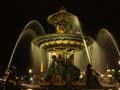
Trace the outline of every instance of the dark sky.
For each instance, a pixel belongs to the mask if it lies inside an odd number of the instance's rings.
[[[14,46],[17,39],[22,31],[22,30],[29,20],[35,19],[39,21],[43,26],[45,28],[46,32],[48,32],[50,31],[47,31],[46,26],[47,25],[46,18],[51,14],[58,11],[58,9],[62,6],[64,6],[69,12],[73,13],[78,16],[81,20],[84,26],[85,31],[84,32],[93,37],[95,37],[98,32],[100,28],[104,27],[108,29],[115,37],[118,43],[120,44],[120,13],[120,3],[115,0],[30,0],[14,0],[16,1],[11,0],[5,1],[0,3],[0,25],[1,33],[0,37],[1,41],[0,48],[0,64],[2,67],[2,68],[7,65]]]

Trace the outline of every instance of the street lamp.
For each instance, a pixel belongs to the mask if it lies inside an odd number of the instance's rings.
[[[29,74],[33,73],[32,72],[32,69],[29,69]]]

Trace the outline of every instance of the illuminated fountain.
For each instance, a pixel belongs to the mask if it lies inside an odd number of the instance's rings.
[[[80,64],[76,63],[75,56],[77,52],[81,52],[81,50],[83,50],[87,53],[84,53],[87,59],[87,64],[89,63],[93,64],[91,60],[90,54],[88,48],[92,43],[93,45],[93,39],[89,37],[83,35],[81,27],[81,23],[79,21],[78,17],[68,12],[64,9],[63,9],[58,12],[49,16],[48,19],[48,23],[55,27],[56,33],[48,34],[43,35],[33,39],[32,43],[32,52],[33,58],[35,63],[39,61],[41,61],[40,64],[41,64],[40,68],[40,72],[43,73],[43,79],[46,81],[51,82],[53,79],[54,84],[56,85],[61,85],[65,83],[63,82],[67,83],[72,80],[73,81],[77,80],[79,78],[80,72],[80,67],[79,69]],[[37,71],[39,70],[39,65],[37,68],[36,64],[34,64]],[[63,81],[64,79],[64,82],[61,81],[61,77]],[[51,57],[56,56],[53,58]],[[36,56],[37,54],[38,56],[38,57]],[[48,57],[48,59],[45,58]],[[40,85],[42,84],[41,82]],[[38,59],[40,60],[37,60]],[[59,84],[58,83],[59,81]]]
[[[102,29],[98,34],[98,36],[97,40],[96,40],[89,36],[84,35],[82,31],[81,24],[81,23],[77,16],[68,12],[64,9],[61,9],[60,11],[49,16],[47,20],[51,27],[54,27],[56,33],[46,34],[45,31],[38,21],[34,20],[29,22],[25,27],[19,37],[16,43],[11,56],[7,69],[9,70],[14,55],[17,47],[18,47],[21,42],[23,46],[25,43],[26,45],[26,46],[29,50],[30,58],[28,58],[32,60],[32,67],[35,74],[41,74],[42,76],[41,78],[47,82],[45,84],[53,83],[55,82],[51,80],[55,73],[51,73],[52,77],[50,77],[49,76],[50,72],[53,72],[49,70],[55,70],[55,72],[59,71],[58,78],[59,78],[57,82],[59,82],[60,78],[64,78],[64,82],[61,83],[63,84],[67,82],[67,83],[75,81],[78,81],[74,78],[78,78],[80,74],[80,71],[85,71],[86,69],[86,64],[91,63],[95,69],[97,71],[102,73],[106,71],[108,62],[107,59],[106,55],[107,51],[104,51],[103,48],[104,46],[102,42],[102,45],[100,39],[104,40],[101,35],[102,31],[107,32],[106,37],[107,35],[113,38],[109,38],[112,42],[114,48],[115,46],[116,52],[115,52],[117,56],[115,57],[119,58],[119,50],[116,43],[112,36],[107,31]],[[53,64],[54,64],[54,68],[51,68]],[[44,84],[41,81],[40,84]],[[65,76],[65,78],[63,74],[67,75]],[[60,67],[57,66],[61,65],[60,66]],[[45,79],[48,78],[49,77],[49,79]]]
[[[45,52],[46,52],[49,58],[51,58],[52,54],[57,56],[57,58],[60,53],[64,58],[66,61],[67,59],[70,55],[77,53],[75,52],[79,52],[84,49],[86,52],[85,54],[87,59],[87,63],[92,63],[91,59],[90,58],[90,54],[88,49],[87,46],[91,45],[93,42],[92,38],[84,36],[82,32],[81,25],[78,18],[74,15],[70,13],[66,12],[66,10],[60,10],[60,11],[54,14],[49,16],[48,19],[48,23],[49,23],[55,27],[56,31],[56,33],[48,34],[40,36],[36,38],[32,41],[33,56],[35,56],[35,58],[37,57],[33,54],[37,54],[35,53],[34,52],[36,47],[36,52],[37,50],[39,55],[40,55],[39,53],[44,51]],[[46,70],[48,66],[49,66],[51,61],[50,61],[51,59],[49,59],[48,61],[48,65],[45,69],[45,67],[41,70]],[[42,61],[42,63],[45,64],[40,66],[46,66],[46,61]],[[37,48],[39,48],[39,52],[38,50]],[[39,59],[41,58],[39,57],[38,57]],[[45,57],[44,55],[43,57]],[[42,57],[41,59],[43,59]],[[74,62],[76,62],[75,60]]]

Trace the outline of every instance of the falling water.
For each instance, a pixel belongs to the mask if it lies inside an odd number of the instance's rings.
[[[38,74],[41,72],[47,71],[46,70],[48,67],[48,62],[49,64],[48,59],[48,55],[47,51],[46,51],[40,47],[36,46],[32,43],[31,52],[32,50],[32,57],[33,61],[32,59],[33,63],[34,71],[37,75]]]
[[[97,71],[101,72],[105,72],[105,70],[106,70],[108,66],[112,68],[114,68],[114,64],[117,62],[113,60],[117,60],[118,59],[120,54],[119,49],[116,43],[114,38],[107,29],[101,29],[97,36],[97,40],[95,42],[95,39],[93,44],[92,44],[88,47],[87,48],[90,54],[90,59],[92,60],[92,64]],[[86,57],[87,57],[85,53],[86,53],[85,49],[84,49],[82,50],[81,50],[75,53],[75,59],[74,61],[75,65],[83,71],[85,70],[87,62],[88,63],[90,62],[88,62]]]
[[[106,66],[105,68],[106,62],[106,56],[104,52],[97,42],[95,40],[94,42],[89,48],[90,54],[91,52],[91,57],[93,65],[96,71],[97,70],[99,72],[105,72],[106,70]]]
[[[106,61],[107,63],[106,62],[106,67],[112,68],[116,68],[114,67],[116,64],[116,59],[117,61],[120,56],[120,52],[115,40],[111,33],[106,29],[104,28],[100,30],[97,36],[97,42],[99,45],[103,50],[107,57]]]
[[[81,34],[82,39],[84,44],[87,55],[89,62],[90,63],[92,64],[90,53],[88,49],[87,43],[86,42],[85,37],[82,31],[81,24],[77,16],[74,15],[73,18],[73,22],[72,20],[73,24],[72,30],[79,34]]]
[[[90,51],[92,62],[92,64],[95,69],[96,70],[100,72],[105,72],[105,66],[104,68],[105,64],[105,61],[106,57],[103,51],[96,42],[94,39],[94,43],[88,47],[89,52]],[[75,66],[76,66],[82,70],[80,71],[85,71],[86,67],[86,64],[90,63],[89,62],[87,57],[85,53],[86,53],[86,52],[85,49],[81,50],[75,53],[75,58],[74,62]]]
[[[40,72],[40,70],[41,58],[37,58],[40,57],[41,57],[41,55],[40,48],[36,46],[32,43],[31,44],[31,55],[33,63],[34,71],[35,72]]]
[[[28,39],[29,43],[29,46],[31,41],[31,40],[37,36],[42,34],[46,34],[45,33],[42,27],[39,23],[38,21],[34,20],[33,20],[29,22],[24,28],[22,32],[17,40],[17,41],[13,49],[10,59],[8,63],[7,69],[8,71],[11,65],[11,63],[13,59],[13,57],[15,53],[17,47],[21,41],[29,35],[30,38]]]

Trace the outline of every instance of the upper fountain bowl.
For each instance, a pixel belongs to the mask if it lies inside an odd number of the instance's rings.
[[[84,48],[84,45],[82,39],[81,34],[49,34],[47,35],[43,35],[36,38],[32,41],[32,45],[33,43],[34,45],[44,49],[48,51],[52,51],[56,49],[63,49],[70,48],[74,50],[80,50]],[[89,37],[84,38],[86,39],[86,41],[87,45],[89,45],[93,43],[91,41],[93,40]]]
[[[64,8],[61,9],[57,12],[49,16],[48,17],[47,19],[48,23],[54,27],[56,31],[56,33],[50,34],[46,34],[38,37],[33,40],[32,43],[33,44],[48,51],[53,51],[57,49],[58,51],[58,49],[62,50],[67,48],[68,50],[68,48],[72,50],[78,50],[76,51],[83,49],[85,47],[84,44],[83,40],[85,40],[87,45],[89,46],[89,45],[93,43],[92,40],[93,39],[87,36],[84,36],[82,33],[81,24],[77,16],[73,14],[66,11],[66,9],[62,9]]]
[[[50,24],[54,27],[55,27],[57,33],[81,33],[81,25],[79,20],[77,16],[71,13],[67,12],[67,10],[62,8],[63,9],[61,9],[57,12],[49,16],[48,16],[47,20],[49,24]]]

